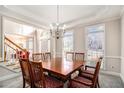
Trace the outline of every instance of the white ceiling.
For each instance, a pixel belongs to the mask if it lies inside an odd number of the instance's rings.
[[[102,5],[60,5],[59,8],[59,15],[60,23],[65,24],[68,26],[73,24],[73,26],[76,25],[83,23],[87,21],[90,21],[92,19],[96,20],[97,19],[103,19],[113,17],[119,17],[122,9],[122,6],[116,5],[109,6],[107,5],[108,6]],[[10,11],[17,13],[17,14],[25,16],[25,18],[28,18],[38,23],[42,23],[40,24],[43,25],[47,27],[49,27],[50,22],[51,23],[55,23],[57,19],[57,15],[56,10],[57,12],[57,6],[55,5],[19,5],[21,6],[17,5],[13,6],[15,5],[6,5],[8,6],[3,6],[4,8],[9,10]]]

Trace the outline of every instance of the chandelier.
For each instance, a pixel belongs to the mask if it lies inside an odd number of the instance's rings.
[[[60,24],[59,19],[59,5],[57,5],[57,22],[55,23],[50,24],[50,33],[52,37],[59,39],[61,37],[62,38],[64,36],[65,30],[66,25],[64,24]]]

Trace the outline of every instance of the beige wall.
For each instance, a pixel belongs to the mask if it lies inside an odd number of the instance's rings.
[[[120,25],[120,20],[113,20],[115,21],[110,21],[105,23],[105,33],[106,41],[105,39],[106,44],[105,48],[106,46],[106,50],[105,53],[106,51],[106,56],[119,56],[120,58],[121,54],[121,45],[120,47],[121,43],[120,40],[121,42],[121,25],[120,27],[121,23]]]
[[[105,57],[106,55],[105,62],[105,70],[116,72],[119,72],[120,74],[121,66],[121,58],[120,60],[121,56],[121,26],[120,22],[121,22],[119,18],[118,20],[116,20],[110,21],[105,23],[105,29],[106,27],[105,32]]]
[[[121,30],[122,28],[121,32],[122,30],[121,36],[122,34],[121,42],[122,46],[121,44],[122,47],[121,50],[122,48],[121,53],[121,59],[122,57],[121,64],[121,75],[124,83],[124,14],[123,14],[121,22]]]
[[[81,52],[85,52],[86,51],[85,44],[85,27],[82,26],[82,27],[77,28],[79,27],[73,29],[74,31],[73,30],[74,34],[74,51]]]
[[[3,19],[3,27],[4,33],[13,34],[21,34],[19,33],[21,29],[21,24],[11,21],[12,20]]]

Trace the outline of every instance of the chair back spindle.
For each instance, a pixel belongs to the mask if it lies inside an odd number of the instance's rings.
[[[32,55],[33,61],[37,61],[44,60],[45,59],[44,54],[45,53],[33,53]]]
[[[66,60],[71,60],[69,61],[74,60],[74,52],[66,52]]]
[[[51,52],[45,52],[44,55],[44,59],[46,60],[50,60],[51,58]]]
[[[75,60],[81,61],[85,61],[84,60],[85,53],[81,53],[77,52],[75,54]]]

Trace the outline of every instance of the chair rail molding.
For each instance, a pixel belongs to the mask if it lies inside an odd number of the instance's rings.
[[[105,58],[109,58],[116,59],[122,59],[122,57],[120,56],[105,56]]]

